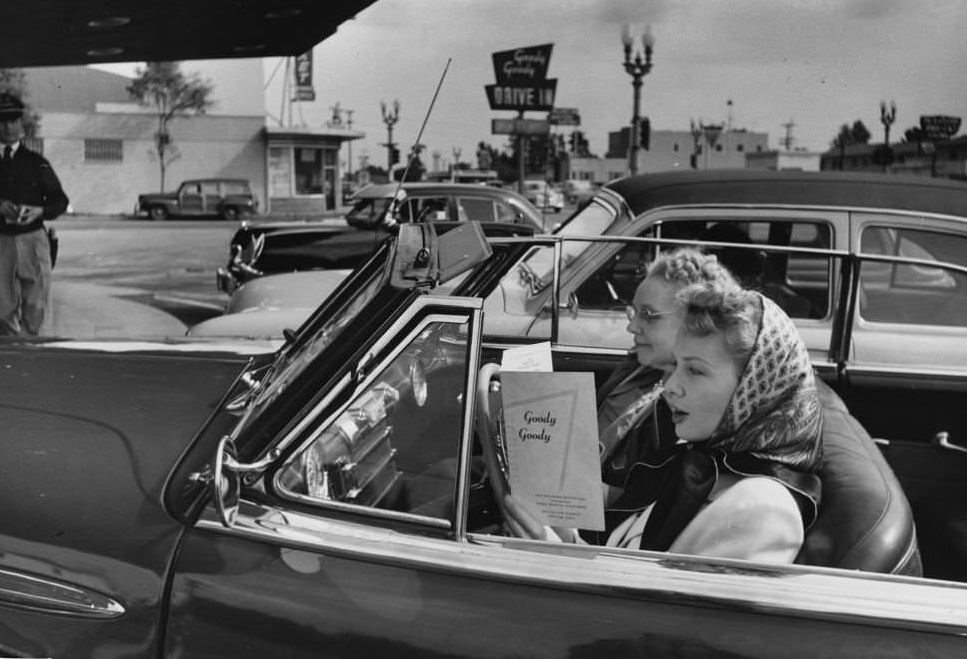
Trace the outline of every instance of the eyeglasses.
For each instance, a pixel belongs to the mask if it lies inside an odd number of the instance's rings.
[[[676,313],[678,310],[655,311],[645,308],[637,309],[630,305],[625,307],[625,311],[629,321],[639,320],[645,323],[651,323],[659,317]]]

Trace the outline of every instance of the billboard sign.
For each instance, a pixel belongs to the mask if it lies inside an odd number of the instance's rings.
[[[577,108],[555,108],[548,114],[548,120],[551,125],[566,126],[580,126],[581,124],[579,112]]]
[[[492,119],[492,134],[525,135],[545,135],[550,133],[550,126],[549,122],[545,120],[513,118],[508,119],[498,118]]]
[[[491,110],[542,111],[548,111],[553,109],[557,79],[540,81],[532,85],[523,86],[519,85],[508,86],[504,85],[485,85],[485,89]]]
[[[922,115],[920,118],[920,126],[927,140],[937,140],[948,139],[958,132],[961,124],[961,118],[959,117],[944,115]]]
[[[546,79],[553,44],[545,44],[536,46],[519,48],[498,52],[492,54],[493,63],[497,85],[503,86],[518,85],[529,86]]]
[[[315,94],[313,86],[313,67],[312,48],[308,51],[300,55],[295,58],[294,74],[295,78],[295,88],[293,96],[293,100],[302,101],[315,101]]]

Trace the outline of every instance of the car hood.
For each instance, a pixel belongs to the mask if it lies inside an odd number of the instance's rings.
[[[0,407],[0,427],[4,427],[4,458],[0,463],[0,477],[9,496],[1,497],[0,568],[9,574],[0,604],[17,609],[16,583],[29,584],[36,577],[55,581],[86,594],[97,594],[110,599],[125,611],[120,618],[128,635],[146,641],[157,635],[157,609],[162,600],[165,576],[184,526],[161,503],[168,478],[184,451],[207,432],[227,432],[214,426],[216,417],[226,429],[231,420],[218,412],[220,403],[250,358],[244,355],[199,351],[165,344],[73,343],[64,341],[37,345],[22,345],[0,348],[0,388],[5,392]],[[104,620],[103,634],[118,636],[113,620]],[[43,611],[58,606],[57,597],[38,605]]]

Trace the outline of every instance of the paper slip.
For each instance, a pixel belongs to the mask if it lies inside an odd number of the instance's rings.
[[[502,354],[501,371],[535,371],[540,372],[553,370],[550,342],[542,342],[534,344],[505,349]]]
[[[505,441],[510,469],[510,489],[513,495],[544,516],[540,521],[546,525],[598,530],[604,530],[604,507],[599,465],[594,376],[590,373],[546,372],[502,372],[501,377],[501,393],[505,426]]]

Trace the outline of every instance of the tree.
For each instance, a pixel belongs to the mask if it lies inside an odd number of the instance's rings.
[[[145,66],[136,70],[136,77],[127,88],[128,92],[140,105],[153,108],[158,120],[158,129],[155,135],[155,146],[160,169],[160,188],[163,193],[165,186],[165,175],[167,166],[181,155],[173,144],[168,124],[174,117],[186,117],[205,113],[214,103],[211,97],[213,85],[210,81],[202,80],[197,73],[186,75],[180,71],[180,62],[147,62]]]
[[[927,140],[924,132],[920,126],[912,126],[904,131],[904,142],[917,143]]]
[[[831,147],[839,151],[839,168],[841,171],[844,167],[845,153],[847,146],[858,144],[868,144],[871,137],[871,133],[860,120],[856,120],[852,126],[845,124],[841,125],[838,133],[835,138],[831,141]]]
[[[16,68],[12,69],[0,69],[0,92],[9,92],[19,97],[25,105],[22,123],[26,137],[34,137],[38,134],[40,127],[40,121],[38,113],[32,108],[28,100],[29,93],[27,89],[26,75],[23,69]]]

